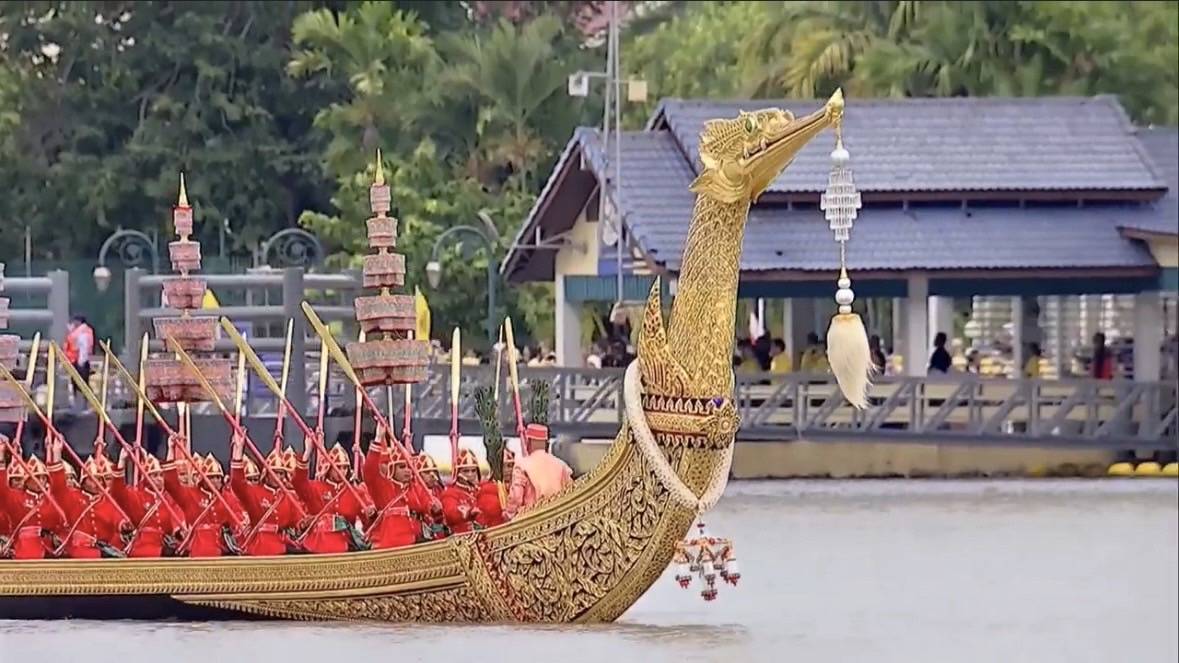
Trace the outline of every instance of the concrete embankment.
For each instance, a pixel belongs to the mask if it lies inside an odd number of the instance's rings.
[[[1117,463],[1116,453],[1108,450],[1021,447],[959,444],[943,445],[924,443],[844,441],[835,440],[811,441],[803,439],[795,441],[750,441],[737,443],[732,468],[732,479],[798,478],[965,477],[1106,476]],[[584,440],[560,445],[559,452],[578,474],[592,469],[603,457],[609,446],[609,441]],[[1137,476],[1153,476],[1153,473],[1140,472]],[[1130,475],[1134,475],[1132,462]]]

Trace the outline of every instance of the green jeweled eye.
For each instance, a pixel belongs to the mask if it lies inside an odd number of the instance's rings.
[[[756,129],[756,123],[755,119],[751,116],[747,116],[745,119],[745,128],[748,133],[753,133]]]

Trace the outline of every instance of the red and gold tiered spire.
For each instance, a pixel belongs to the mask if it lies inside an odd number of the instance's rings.
[[[362,383],[369,386],[419,383],[425,380],[429,361],[429,340],[412,338],[416,323],[415,301],[413,295],[391,294],[390,290],[403,287],[405,278],[405,256],[395,252],[397,236],[397,219],[387,215],[391,208],[391,193],[385,180],[381,156],[378,150],[375,176],[369,194],[373,217],[367,220],[367,234],[370,248],[378,251],[363,258],[363,287],[379,290],[379,294],[357,297],[355,303],[357,321],[365,333],[366,340],[347,344],[348,357]]]
[[[178,199],[172,214],[174,229],[179,239],[168,244],[172,268],[180,274],[165,281],[163,286],[166,307],[180,309],[180,317],[156,317],[153,322],[157,337],[164,342],[170,335],[187,353],[213,352],[218,321],[213,317],[193,317],[190,312],[201,307],[207,285],[204,279],[189,275],[201,267],[201,252],[199,242],[191,239],[193,231],[193,210],[188,200],[184,177],[181,172]],[[147,360],[147,396],[157,402],[188,402],[209,400],[210,396],[202,387],[200,383],[177,358],[169,354]],[[224,400],[229,401],[234,389],[231,360],[218,358],[195,359],[196,365],[215,387]]]

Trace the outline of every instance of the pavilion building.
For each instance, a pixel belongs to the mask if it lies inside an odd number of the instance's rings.
[[[1114,97],[1090,97],[849,100],[843,131],[864,205],[848,246],[858,302],[866,299],[866,324],[903,360],[905,375],[924,375],[933,336],[942,331],[976,345],[1006,347],[1010,365],[1020,367],[1027,344],[1038,343],[1056,376],[1078,373],[1074,356],[1096,331],[1105,331],[1112,341],[1132,336],[1135,350],[1125,372],[1138,380],[1157,381],[1166,373],[1164,355],[1176,332],[1175,292],[1179,284],[1179,234],[1176,129],[1137,129]],[[620,280],[625,301],[643,302],[656,274],[672,296],[695,196],[687,189],[698,170],[698,137],[706,120],[764,107],[773,101],[662,100],[643,130],[612,136],[608,147],[597,129],[576,129],[501,267],[507,282],[553,282],[556,300],[556,349],[561,366],[578,366],[583,360],[581,309],[590,302],[615,302]],[[838,253],[818,203],[826,182],[834,136],[824,133],[810,143],[752,207],[745,236],[739,295],[750,310],[758,300],[772,318],[764,324],[797,355],[809,331],[823,334],[832,311]],[[784,101],[780,105],[800,116],[818,108],[819,101]]]

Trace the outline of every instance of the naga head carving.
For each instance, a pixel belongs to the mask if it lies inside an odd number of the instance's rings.
[[[790,112],[779,109],[767,109],[751,112],[741,112],[737,118],[707,121],[700,138],[699,148],[702,170],[691,186],[692,191],[724,203],[735,203],[744,199],[755,200],[790,163],[804,146],[825,127],[841,121],[844,105],[842,91],[836,91],[821,110],[801,118],[795,118]]]

